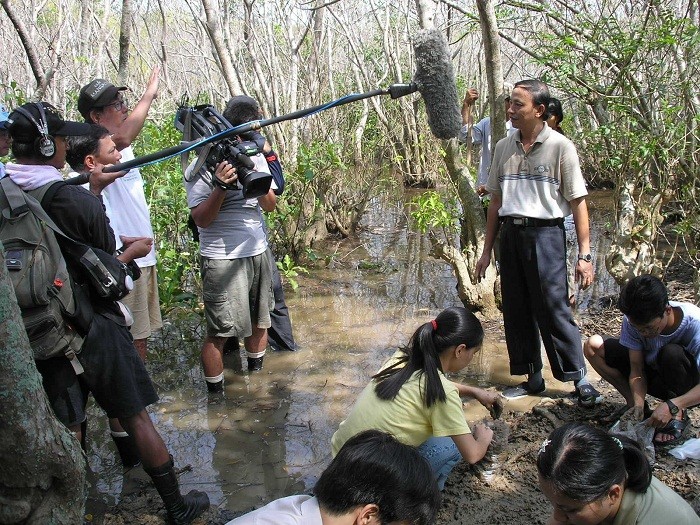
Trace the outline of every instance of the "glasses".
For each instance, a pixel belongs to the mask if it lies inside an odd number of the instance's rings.
[[[108,104],[104,107],[113,107],[115,111],[119,112],[123,110],[121,109],[127,108],[127,102],[124,98],[119,98],[118,100],[110,104]]]

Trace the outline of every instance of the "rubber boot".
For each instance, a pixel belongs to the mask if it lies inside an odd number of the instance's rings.
[[[140,462],[140,458],[137,451],[136,444],[132,436],[125,432],[117,432],[111,431],[112,438],[117,448],[123,467],[130,468],[137,466]]]
[[[203,492],[192,490],[186,496],[181,495],[172,457],[168,462],[158,467],[144,469],[150,476],[156,488],[164,503],[170,522],[175,525],[188,525],[207,510],[210,505],[208,496]]]

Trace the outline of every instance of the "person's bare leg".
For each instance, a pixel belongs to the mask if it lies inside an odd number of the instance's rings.
[[[223,348],[227,338],[223,337],[217,337],[207,336],[205,339],[201,349],[201,360],[205,376],[208,377],[214,377],[223,373]]]
[[[119,419],[120,422],[124,429],[134,438],[138,452],[144,467],[149,468],[158,467],[169,461],[170,457],[164,442],[159,434],[145,409],[134,416]]]
[[[585,357],[594,369],[601,377],[607,381],[624,397],[628,407],[634,406],[634,402],[631,390],[629,384],[629,378],[626,377],[616,369],[611,367],[605,363],[605,354],[604,341],[600,335],[596,334],[588,339],[584,344],[583,349]]]
[[[147,339],[134,339],[133,343],[137,351],[143,362],[146,362],[147,348]]]
[[[254,326],[252,330],[252,334],[244,339],[244,345],[246,349],[248,365],[248,369],[252,371],[261,369],[267,345],[267,329]]]
[[[225,344],[228,338],[208,336],[205,339],[201,349],[201,358],[206,384],[209,392],[214,393],[218,393],[223,392],[224,387],[223,382],[224,375],[223,374],[223,356]]]

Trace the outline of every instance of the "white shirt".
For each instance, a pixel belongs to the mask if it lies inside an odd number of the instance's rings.
[[[116,239],[117,248],[121,247],[120,235],[131,237],[154,237],[153,230],[150,220],[149,211],[145,196],[143,179],[138,168],[133,168],[123,177],[117,179],[106,187],[102,192],[104,206]],[[139,267],[147,267],[156,265],[155,242],[149,254],[136,260]],[[122,157],[121,162],[125,162],[135,158],[132,148],[129,146],[121,151]]]
[[[322,525],[321,515],[317,499],[308,495],[297,495],[276,500],[259,509],[228,522],[226,525]]]

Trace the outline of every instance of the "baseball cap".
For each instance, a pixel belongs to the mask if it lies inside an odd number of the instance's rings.
[[[8,126],[9,111],[8,110],[5,105],[0,104],[0,130],[7,130]]]
[[[89,113],[92,109],[104,107],[114,101],[120,91],[124,91],[128,89],[126,86],[117,87],[103,79],[95,79],[81,89],[78,98],[78,110],[85,119],[90,121]]]
[[[11,137],[16,141],[22,143],[30,143],[42,135],[37,124],[41,124],[43,118],[40,111],[39,104],[43,106],[49,136],[81,136],[90,134],[91,128],[89,124],[70,121],[65,121],[55,107],[48,103],[44,102],[38,103],[27,103],[14,110],[9,116],[8,121],[8,127]],[[36,123],[17,109],[21,108],[33,117]]]

